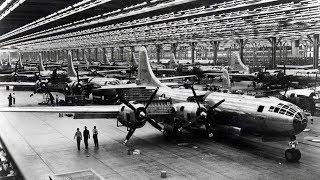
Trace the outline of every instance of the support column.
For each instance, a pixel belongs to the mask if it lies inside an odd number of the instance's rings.
[[[157,62],[160,63],[161,61],[160,62],[161,58],[161,54],[162,44],[156,44],[156,54]]]
[[[272,48],[271,46],[271,60],[270,65],[272,69],[275,69],[276,67],[276,47],[277,49],[276,37],[272,37],[268,39],[271,44]]]
[[[195,48],[197,43],[196,42],[192,42],[190,45],[191,49],[191,63],[194,64],[195,60]]]
[[[106,53],[106,49],[104,46],[102,49],[103,58],[103,62],[104,64],[108,64],[107,61]]]
[[[213,47],[213,57],[214,65],[217,65],[217,56],[220,42],[218,41],[212,41],[214,42],[210,42]]]
[[[86,61],[85,53],[85,49],[82,49],[82,61]]]
[[[313,49],[314,47],[313,56],[313,68],[316,69],[318,68],[319,60],[319,34],[314,34],[313,39]]]
[[[134,57],[135,47],[134,46],[130,46],[131,54],[131,62],[132,66],[136,66],[135,60]]]
[[[98,58],[98,48],[95,48],[94,51],[94,61],[97,61],[95,62],[99,61]]]
[[[124,47],[119,47],[119,54],[120,52],[119,57],[121,62],[125,61],[124,60],[124,56],[123,53]]]
[[[239,39],[239,53],[240,59],[245,65],[244,58],[244,44],[245,46],[243,39]]]
[[[91,62],[92,58],[91,60],[91,48],[88,48],[88,54],[87,61],[90,62]]]
[[[173,54],[176,59],[177,57],[176,53],[177,49],[177,45],[179,45],[177,43],[173,43],[172,45],[171,43],[171,51]]]
[[[58,50],[55,51],[56,57],[56,62],[60,61],[59,60],[59,57],[60,51]]]
[[[115,62],[114,57],[114,47],[110,47],[111,53],[111,61],[114,62]]]

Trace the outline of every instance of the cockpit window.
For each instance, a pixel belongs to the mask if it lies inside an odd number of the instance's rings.
[[[281,114],[285,114],[286,110],[283,108],[278,112]]]
[[[262,112],[264,108],[265,107],[260,105],[258,108],[257,112]]]
[[[274,106],[270,106],[269,111],[269,112],[273,112],[273,111],[275,107]]]
[[[269,111],[269,112],[273,112],[286,115],[286,116],[290,116],[293,117],[298,110],[291,104],[285,104],[287,105],[280,103],[276,106],[278,107],[270,106]],[[298,113],[300,115],[295,115],[298,116],[302,116]]]
[[[293,117],[294,114],[292,112],[288,111],[287,110],[286,115]]]
[[[285,105],[282,107],[285,109],[289,109],[289,106]]]

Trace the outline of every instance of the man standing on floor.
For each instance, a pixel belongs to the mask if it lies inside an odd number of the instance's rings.
[[[90,134],[89,129],[88,131],[86,126],[84,126],[85,130],[83,132],[84,140],[85,148],[88,149],[88,139],[90,139]]]
[[[13,100],[13,104],[15,104],[15,95],[14,91],[12,96]]]
[[[98,136],[97,138],[98,132],[98,130],[97,130],[95,125],[93,131],[92,129],[93,136],[95,147],[98,147],[99,146],[98,141]]]
[[[79,132],[79,128],[77,128],[77,130],[74,136],[74,140],[76,137],[77,143],[77,147],[79,151],[80,149],[80,143],[82,139],[82,135],[80,131]]]
[[[8,97],[8,104],[9,102],[8,106],[11,107],[12,105],[12,97],[11,92]]]

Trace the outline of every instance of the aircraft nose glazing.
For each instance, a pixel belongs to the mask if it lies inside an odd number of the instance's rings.
[[[308,120],[307,119],[304,115],[299,112],[294,116],[293,123],[293,125],[295,133],[297,134],[301,132],[306,128]]]

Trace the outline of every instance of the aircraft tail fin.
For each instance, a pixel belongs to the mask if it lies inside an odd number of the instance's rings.
[[[148,56],[147,51],[145,47],[141,47],[141,48],[139,51],[139,58],[138,75],[136,79],[137,84],[145,85],[149,86],[164,87],[165,85],[160,82],[154,74],[151,68],[151,67]]]
[[[68,76],[72,77],[76,77],[77,76],[72,60],[72,55],[71,51],[68,51],[67,64],[68,62],[68,68],[67,73],[68,71]]]
[[[174,68],[174,66],[176,66],[175,56],[174,53],[171,53],[169,64],[169,68]]]
[[[45,69],[43,63],[42,55],[43,54],[39,53],[39,70],[41,71],[45,71]]]
[[[12,67],[10,66],[12,65],[11,58],[11,54],[12,53],[8,52],[8,66]]]
[[[222,87],[223,89],[227,89],[231,90],[231,86],[230,77],[227,69],[222,69],[222,74],[223,72],[222,77]]]
[[[21,55],[21,53],[19,53],[19,66],[20,68],[23,67]]]
[[[245,73],[249,73],[249,67],[246,66],[242,61],[240,57],[240,53],[238,52],[232,52],[231,57],[230,65],[230,69],[235,70],[237,70]]]

